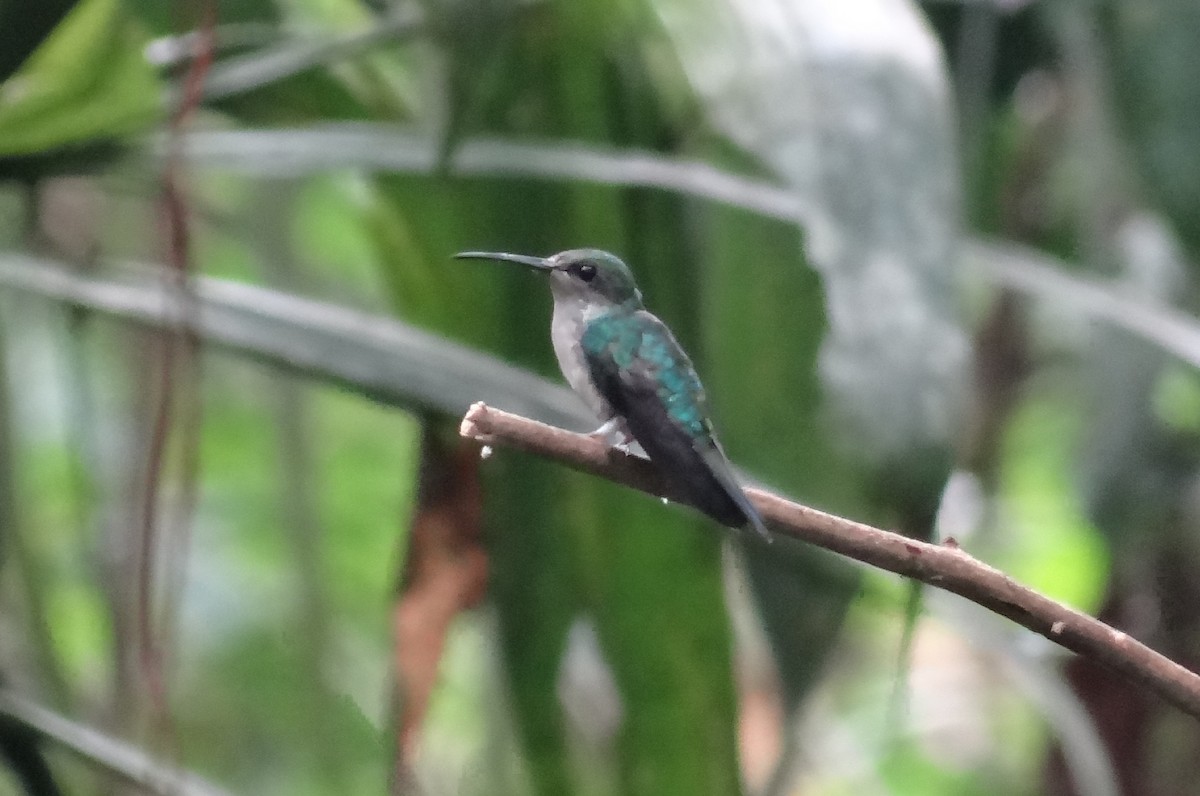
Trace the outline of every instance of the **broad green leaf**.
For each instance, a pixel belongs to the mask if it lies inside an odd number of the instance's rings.
[[[1177,366],[1166,368],[1158,381],[1153,397],[1156,418],[1169,428],[1194,435],[1200,432],[1200,374]]]
[[[581,611],[590,614],[625,707],[617,750],[622,793],[737,794],[739,783],[734,736],[735,717],[728,622],[723,607],[717,533],[697,518],[591,480],[512,460],[492,466],[494,584],[510,685],[537,792],[551,794],[572,790],[556,692],[556,669],[569,624]],[[682,212],[670,197],[581,185],[549,185],[536,181],[396,179],[385,180],[377,233],[396,264],[392,277],[399,305],[407,316],[550,372],[549,294],[535,275],[499,265],[449,262],[446,256],[462,247],[545,253],[580,245],[607,247],[629,258],[655,308],[687,342],[697,342],[698,315]],[[665,134],[644,84],[625,75],[644,67],[621,45],[629,36],[624,16],[599,5],[561,3],[553,8],[561,38],[548,43],[542,32],[522,29],[486,66],[489,75],[521,75],[520,83],[501,80],[469,102],[466,120],[493,132],[511,129],[509,104],[519,100],[537,130],[588,142],[653,143]]]
[[[522,747],[536,794],[570,793],[577,788],[570,765],[565,724],[557,692],[558,673],[570,624],[578,610],[580,597],[572,533],[566,520],[574,515],[568,497],[578,479],[545,462],[519,456],[503,456],[485,469],[491,582],[490,595],[498,610],[502,657],[522,742]]]
[[[726,532],[693,514],[683,514],[646,499],[632,500],[607,485],[596,488],[596,507],[584,546],[584,571],[591,587],[589,603],[626,709],[620,738],[622,793],[666,794],[675,793],[731,794],[739,792],[730,632],[721,585],[720,537]],[[681,207],[667,197],[634,190],[622,196],[577,187],[576,227],[585,231],[585,240],[598,240],[625,253],[637,274],[648,306],[670,324],[683,345],[703,361],[704,341],[701,331],[700,285]]]
[[[1186,0],[1145,0],[1141,2],[1120,2],[1106,5],[1102,14],[1089,10],[1089,18],[1105,23],[1106,42],[1111,58],[1112,91],[1105,99],[1112,102],[1153,202],[1163,208],[1194,255],[1200,248],[1200,133],[1196,121],[1200,116],[1200,94],[1194,89],[1200,77],[1200,53],[1194,45],[1200,35],[1200,5]]]
[[[1074,488],[1071,458],[1078,445],[1080,419],[1060,400],[1032,400],[1020,409],[1006,435],[1000,491],[1003,508],[1004,550],[990,561],[1017,580],[1051,597],[1088,612],[1097,611],[1106,590],[1109,570],[1108,553],[1104,540],[1087,519]]]
[[[718,529],[696,515],[672,513],[650,500],[630,500],[610,488],[596,488],[598,502],[583,550],[585,576],[592,589],[588,603],[625,707],[620,739],[622,794],[736,794],[740,792],[730,634],[722,588]],[[648,64],[634,47],[637,19],[629,10],[614,14],[607,3],[559,2],[566,32],[551,75],[559,98],[558,121],[567,137],[577,140],[603,140],[648,147],[671,136],[670,122],[659,97],[671,87],[648,80]],[[703,362],[701,291],[694,254],[696,243],[682,206],[670,197],[639,190],[621,192],[588,186],[572,187],[569,222],[576,240],[620,252],[635,270],[648,307],[666,321],[686,349]]]
[[[730,456],[773,486],[802,495],[805,501],[831,509],[852,506],[858,475],[835,446],[821,413],[823,397],[816,371],[816,359],[827,326],[819,281],[803,264],[796,228],[738,211],[721,208],[705,212],[707,238],[703,249],[705,347],[708,385]],[[747,568],[780,671],[787,708],[792,711],[818,679],[850,601],[859,589],[859,573],[820,551],[782,542],[767,549],[754,548],[747,551]]]
[[[142,52],[146,39],[123,10],[120,0],[82,0],[17,72],[0,85],[0,155],[26,154],[100,138],[118,137],[146,127],[161,114],[160,87]]]
[[[906,744],[893,750],[882,763],[881,774],[888,787],[888,792],[904,796],[914,796],[928,794],[932,796],[950,796],[957,794],[978,792],[979,784],[970,771],[958,770],[934,763],[919,749]]]
[[[729,626],[723,597],[719,550],[721,530],[703,519],[661,505],[646,496],[631,496],[606,484],[593,487],[595,510],[583,525],[593,533],[584,546],[591,607],[603,646],[622,697],[625,719],[618,738],[621,757],[621,794],[736,794],[740,792],[736,750],[736,701],[733,689]]]
[[[531,227],[530,205],[551,210],[545,198],[526,197],[520,204],[506,201],[490,186],[435,179],[379,179],[370,214],[393,299],[402,313],[413,321],[549,371],[548,298],[532,274],[491,264],[451,261],[452,252],[469,248],[545,248],[532,242],[539,236]],[[569,484],[580,480],[546,463],[521,456],[496,456],[485,468],[491,581],[490,595],[497,605],[502,654],[525,757],[536,792],[546,795],[574,791],[563,719],[556,692],[558,668],[571,622],[579,609],[579,587],[572,535],[563,518],[571,516]],[[473,399],[493,401],[484,390]]]

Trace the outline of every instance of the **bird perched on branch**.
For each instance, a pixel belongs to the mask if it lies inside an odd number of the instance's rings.
[[[691,362],[667,326],[644,308],[640,291],[628,266],[615,255],[598,249],[574,249],[545,258],[515,254],[471,251],[454,255],[460,259],[483,259],[521,264],[548,274],[554,303],[551,337],[562,375],[603,423],[592,435],[619,444],[635,440],[664,475],[698,509],[724,525],[736,528],[753,527],[764,539],[771,540],[760,515],[745,496],[716,437],[709,415],[705,393]]]

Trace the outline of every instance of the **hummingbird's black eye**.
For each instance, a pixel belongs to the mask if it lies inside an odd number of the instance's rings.
[[[584,263],[575,267],[574,272],[583,282],[590,282],[595,278],[597,271],[596,266],[588,263]]]

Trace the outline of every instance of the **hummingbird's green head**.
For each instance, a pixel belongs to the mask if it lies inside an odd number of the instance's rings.
[[[641,306],[641,295],[631,271],[623,261],[611,253],[598,249],[572,249],[544,258],[504,253],[482,252],[462,252],[454,256],[460,259],[485,259],[518,263],[549,274],[552,292],[556,301],[577,301],[592,304]]]

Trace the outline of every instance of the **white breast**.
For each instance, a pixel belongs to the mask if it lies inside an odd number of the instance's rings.
[[[585,403],[600,421],[606,421],[614,415],[613,410],[593,386],[579,341],[584,327],[589,319],[587,309],[579,302],[556,300],[554,308],[551,331],[552,343],[562,373],[571,388],[582,397]]]

